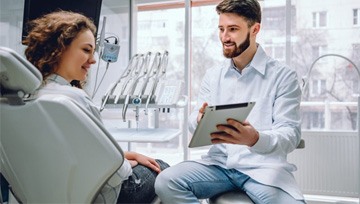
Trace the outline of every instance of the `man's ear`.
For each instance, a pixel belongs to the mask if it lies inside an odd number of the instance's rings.
[[[252,30],[251,28],[252,32],[250,32],[254,35],[258,34],[260,30],[260,23],[256,23],[252,26]]]

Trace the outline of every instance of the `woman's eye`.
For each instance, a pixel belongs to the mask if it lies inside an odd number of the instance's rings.
[[[87,49],[83,49],[86,53],[90,53],[91,51],[92,50],[85,48]]]

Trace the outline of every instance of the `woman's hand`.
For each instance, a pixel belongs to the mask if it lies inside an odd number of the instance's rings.
[[[137,166],[135,165],[140,164],[149,168],[157,172],[158,173],[162,172],[161,171],[160,165],[154,160],[156,159],[151,158],[141,154],[134,152],[125,152],[125,158],[128,159],[132,167]]]
[[[128,160],[132,168],[134,168],[137,164],[138,166],[138,162],[135,160]]]

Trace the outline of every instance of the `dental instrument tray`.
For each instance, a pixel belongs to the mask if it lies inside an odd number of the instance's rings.
[[[189,144],[190,148],[203,146],[212,145],[211,141],[210,134],[215,132],[219,132],[216,127],[217,125],[222,124],[227,124],[227,119],[234,119],[238,121],[244,121],[247,117],[255,104],[255,102],[245,102],[247,103],[227,104],[225,105],[207,106],[204,113],[202,118],[199,123],[197,127]]]

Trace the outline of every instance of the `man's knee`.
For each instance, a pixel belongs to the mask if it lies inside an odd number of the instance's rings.
[[[164,187],[162,186],[166,185],[167,182],[168,184],[169,179],[170,179],[167,173],[165,173],[169,170],[168,168],[166,169],[161,171],[156,178],[155,182],[155,186],[156,190],[158,188]]]
[[[156,178],[154,186],[155,186],[155,191],[158,195],[161,193],[168,193],[170,189],[170,186],[174,184],[177,177],[176,174],[176,173],[171,167],[162,171]]]

